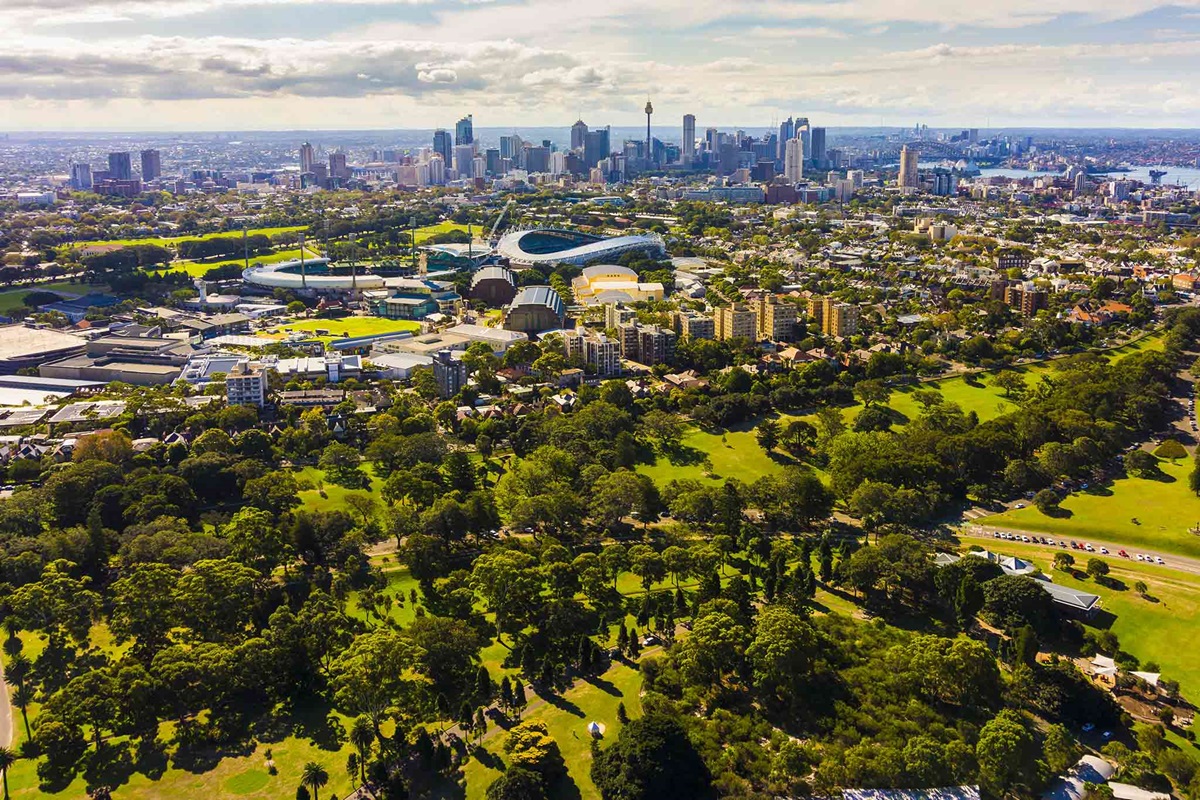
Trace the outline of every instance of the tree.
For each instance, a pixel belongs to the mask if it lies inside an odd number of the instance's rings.
[[[286,535],[274,521],[269,511],[253,507],[244,507],[235,514],[223,531],[224,536],[230,543],[230,554],[240,562],[256,568],[264,575],[268,575],[289,557],[291,548]]]
[[[661,713],[649,713],[640,719],[632,721],[622,728],[616,742],[609,747],[596,753],[590,775],[603,800],[709,800],[714,794],[709,771],[680,722],[674,717]]]
[[[770,606],[763,610],[757,621],[754,636],[745,654],[752,668],[755,688],[772,703],[791,706],[801,701],[800,687],[806,679],[818,648],[818,637],[810,623],[791,611],[777,606]]]
[[[872,406],[878,404],[885,404],[892,391],[882,380],[875,379],[860,380],[854,387],[854,395],[866,406]]]
[[[984,586],[985,601],[983,613],[992,623],[1010,631],[1028,624],[1040,635],[1049,634],[1054,626],[1056,614],[1049,595],[1032,579],[1026,576],[1014,576],[1002,575],[987,582]]]
[[[1024,392],[1026,388],[1026,384],[1025,380],[1021,374],[1012,370],[1002,370],[995,377],[992,382],[994,386],[1002,390],[1005,398],[1020,397]]]
[[[1051,773],[1057,775],[1065,774],[1069,769],[1075,765],[1082,754],[1082,749],[1066,728],[1062,725],[1054,724],[1048,727],[1045,734],[1043,745],[1043,750],[1046,763]]]
[[[541,776],[546,785],[550,785],[566,774],[566,766],[559,745],[549,733],[546,722],[530,720],[515,726],[510,732],[504,744],[504,749],[512,766],[531,771]]]
[[[1053,560],[1054,568],[1061,571],[1070,571],[1076,561],[1070,553],[1064,552],[1056,552]]]
[[[1033,738],[1024,720],[1018,712],[1006,709],[998,714],[981,729],[976,749],[980,782],[993,797],[1002,797],[1019,788],[1031,786],[1036,774],[1036,756]]]
[[[766,419],[757,426],[755,433],[757,442],[762,449],[768,453],[774,450],[780,441],[781,435],[781,427],[779,422],[771,419]]]
[[[123,576],[111,585],[112,609],[109,621],[110,630],[118,643],[134,640],[134,652],[144,658],[151,659],[160,649],[168,644],[168,635],[174,624],[175,614],[173,594],[178,578],[176,570],[164,564],[154,563],[138,563],[125,568]]]
[[[547,794],[545,783],[541,775],[531,770],[516,766],[511,766],[487,787],[486,800],[546,800]]]
[[[409,639],[391,630],[377,629],[359,636],[331,665],[331,685],[335,700],[342,709],[350,713],[369,715],[375,727],[377,736],[380,722],[389,709],[411,705],[416,695],[420,681],[413,673],[423,652]]]
[[[376,734],[372,719],[366,715],[360,715],[353,721],[349,736],[351,744],[356,748],[358,756],[358,762],[360,770],[360,779],[365,780],[365,770],[371,754],[371,749],[375,741]]]
[[[1102,582],[1110,572],[1109,564],[1102,559],[1093,557],[1088,559],[1086,570],[1088,575],[1098,582]]]
[[[1149,589],[1148,585],[1143,581],[1139,580],[1140,581],[1135,582],[1134,588],[1140,596],[1144,597],[1148,594]]]
[[[956,615],[960,628],[967,629],[984,604],[984,591],[972,573],[968,572],[963,577],[959,584],[955,598],[955,607]]]
[[[319,790],[327,784],[329,780],[329,775],[325,768],[320,764],[316,762],[309,762],[304,765],[302,773],[302,784],[311,788],[312,795],[314,799],[319,797]]]
[[[8,780],[8,771],[17,762],[17,756],[15,752],[5,747],[0,747],[0,778],[3,784],[4,800],[10,800]]]
[[[1050,515],[1059,509],[1060,497],[1053,489],[1041,489],[1034,497],[1033,501],[1035,506],[1044,514]]]
[[[71,455],[72,461],[77,462],[92,460],[99,460],[113,464],[122,465],[128,462],[133,456],[132,440],[124,431],[106,431],[79,438]]]
[[[1155,475],[1159,472],[1158,459],[1152,454],[1139,448],[1125,455],[1125,468],[1129,474],[1136,477],[1147,478]]]

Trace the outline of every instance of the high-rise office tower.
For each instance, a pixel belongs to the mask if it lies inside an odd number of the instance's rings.
[[[786,182],[793,184],[797,183],[803,179],[803,169],[804,161],[802,140],[794,137],[785,144],[785,167],[784,171]]]
[[[589,130],[587,124],[580,119],[571,126],[571,150],[581,150],[585,145],[586,137]]]
[[[454,168],[457,172],[460,179],[473,177],[473,163],[475,156],[475,149],[473,144],[467,144],[454,146]]]
[[[473,115],[468,115],[456,122],[455,133],[455,146],[474,144],[473,125]]]
[[[611,152],[609,127],[588,131],[585,138],[584,157],[585,167],[589,169],[598,165],[600,161],[608,157]]]
[[[695,125],[696,119],[694,115],[690,114],[686,114],[683,118],[682,160],[685,165],[690,165],[695,155],[696,131]]]
[[[811,131],[811,159],[817,168],[823,168],[826,163],[826,129],[823,127],[814,127]]]
[[[329,154],[329,177],[338,180],[347,180],[350,176],[350,171],[347,165],[347,158],[345,153],[339,152]]]
[[[93,181],[90,163],[73,163],[71,166],[71,185],[73,189],[80,190],[89,190],[93,188]]]
[[[141,150],[140,156],[141,166],[141,179],[144,181],[150,181],[158,179],[162,173],[160,152],[156,149]]]
[[[512,136],[500,136],[500,159],[510,159],[516,162],[523,149],[523,142],[519,135],[513,134]]]
[[[898,179],[898,187],[916,189],[919,185],[918,160],[918,151],[905,145],[900,152],[900,163]]]
[[[452,164],[453,146],[453,141],[449,132],[444,129],[438,129],[434,132],[433,143],[434,151],[440,155],[447,167]]]
[[[131,157],[129,152],[114,152],[108,154],[109,177],[114,180],[132,180],[132,175]]]
[[[804,117],[798,117],[795,121],[795,130],[794,134],[795,138],[800,138],[803,144],[804,156],[806,160],[811,158],[811,132],[808,118]]]
[[[299,154],[301,174],[313,172],[313,166],[315,162],[315,152],[313,146],[308,142],[304,142],[300,147]]]
[[[496,175],[500,175],[500,170],[501,158],[499,149],[494,148],[490,148],[485,151],[485,160],[487,172]]]
[[[777,144],[778,148],[777,153],[777,158],[781,161],[785,160],[787,143],[795,136],[795,125],[793,119],[789,117],[780,124],[779,133]]]

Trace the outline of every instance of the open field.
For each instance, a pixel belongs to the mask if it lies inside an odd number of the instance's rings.
[[[1112,587],[1100,585],[1083,574],[1089,554],[1074,552],[1077,578],[1051,568],[1054,548],[1007,541],[988,542],[966,538],[963,543],[978,544],[1004,555],[1017,555],[1034,563],[1058,584],[1084,590],[1102,597],[1102,611],[1092,625],[1110,628],[1119,637],[1121,649],[1135,656],[1142,662],[1157,662],[1165,676],[1178,681],[1183,695],[1194,702],[1200,695],[1200,649],[1183,644],[1195,639],[1195,620],[1200,610],[1200,577],[1122,558],[1097,556],[1109,564]],[[1148,585],[1150,599],[1141,598],[1133,588],[1139,579]]]
[[[182,260],[173,262],[164,269],[152,270],[155,274],[163,274],[182,271],[195,278],[203,277],[210,271],[217,268],[233,265],[239,268],[243,268],[245,264],[244,260],[235,259],[219,261],[198,261]],[[299,258],[301,252],[299,248],[278,251],[270,254],[251,257],[250,263],[272,264],[279,263]],[[308,247],[304,247],[306,258],[321,258],[320,253]]]
[[[1188,475],[1191,469],[1190,460],[1181,459],[1179,463],[1159,462],[1163,476],[1157,480],[1123,477],[1104,487],[1093,486],[1089,491],[1073,493],[1061,502],[1061,516],[1047,516],[1033,506],[978,520],[979,524],[1078,538],[1088,538],[1200,558],[1200,537],[1187,530],[1200,523],[1200,499],[1188,489]]]
[[[638,466],[638,471],[651,477],[658,485],[663,486],[671,480],[693,479],[705,482],[721,482],[730,477],[748,483],[777,470],[787,463],[779,452],[773,460],[757,443],[753,427],[716,433],[692,427],[686,431],[681,444],[684,458],[673,463],[661,455],[655,464]],[[707,474],[703,461],[706,456],[711,463],[712,473]]]
[[[421,245],[430,238],[436,235],[457,231],[468,232],[468,226],[447,221],[434,225],[416,229],[415,234],[415,240],[417,245]],[[487,229],[480,227],[475,227],[475,235],[485,234]]]
[[[198,241],[224,237],[241,237],[241,229],[215,233],[169,237],[155,237],[128,239],[118,239],[77,243],[77,247],[120,246],[144,245],[148,244],[169,247],[186,241]],[[266,228],[248,229],[247,236],[264,235],[268,237],[283,233],[306,230],[309,226],[283,226]]]
[[[368,478],[369,482],[363,490],[348,489],[332,482],[327,479],[324,471],[315,467],[306,467],[295,472],[295,476],[298,481],[311,483],[315,488],[301,491],[298,496],[302,507],[312,511],[323,511],[342,510],[357,518],[357,513],[347,506],[345,500],[347,493],[354,491],[366,491],[374,497],[381,508],[383,504],[379,491],[383,483],[365,463],[360,469]]]
[[[81,283],[70,280],[58,280],[43,283],[27,285],[16,289],[0,292],[0,313],[6,314],[23,305],[25,297],[32,292],[49,291],[59,293],[65,298],[87,294],[91,292],[100,292],[107,291],[107,286]]]
[[[283,333],[289,330],[312,333],[318,330],[326,330],[330,333],[315,338],[329,340],[398,332],[419,332],[421,323],[404,320],[391,320],[379,317],[346,317],[339,319],[312,319],[292,321],[272,330],[273,333]]]
[[[600,794],[590,780],[591,757],[590,738],[586,726],[594,720],[605,727],[604,741],[612,742],[618,734],[617,705],[623,702],[630,717],[640,716],[640,672],[624,664],[616,664],[601,676],[590,681],[581,681],[558,698],[528,710],[522,719],[544,721],[551,735],[559,744],[570,777],[578,787],[582,800],[598,800]],[[486,766],[475,755],[464,768],[467,800],[482,800],[488,785],[500,775],[500,771]],[[507,734],[499,730],[484,740],[485,760],[503,759],[503,743]],[[534,697],[529,700],[531,706],[540,702]]]

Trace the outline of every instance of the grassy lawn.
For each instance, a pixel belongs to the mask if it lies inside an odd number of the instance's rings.
[[[525,713],[524,720],[536,720],[544,722],[561,749],[570,777],[578,787],[583,800],[598,800],[599,794],[590,779],[591,758],[590,738],[585,726],[595,720],[605,727],[604,741],[612,742],[619,732],[620,724],[617,720],[617,705],[623,702],[630,717],[635,718],[640,715],[640,673],[629,666],[617,664],[592,682],[579,682],[554,702],[541,705]],[[484,765],[477,757],[473,757],[464,768],[467,800],[482,800],[488,786],[500,775],[500,771]],[[484,760],[503,759],[503,744],[507,733],[498,731],[483,742]],[[531,698],[531,705],[539,701]]]
[[[244,260],[227,260],[218,262],[181,260],[173,262],[165,269],[154,270],[153,273],[161,275],[172,272],[185,272],[193,278],[203,277],[210,271],[217,268],[233,265],[239,268],[244,267]],[[299,248],[283,250],[268,254],[252,257],[249,263],[273,264],[298,259],[301,252]],[[321,255],[311,248],[305,247],[306,258],[317,258]]]
[[[1196,614],[1200,613],[1200,576],[1180,572],[1117,557],[1100,557],[1110,565],[1114,588],[1100,585],[1082,574],[1087,558],[1075,553],[1078,578],[1052,569],[1052,548],[1005,541],[988,542],[968,537],[964,542],[968,544],[979,543],[1002,554],[1020,556],[1033,562],[1059,584],[1102,596],[1102,611],[1093,624],[1107,626],[1119,637],[1121,649],[1135,656],[1142,662],[1156,661],[1166,677],[1179,681],[1182,695],[1194,701],[1200,695],[1200,649],[1180,645],[1194,639]],[[1148,584],[1150,600],[1140,597],[1132,588],[1139,579]]]
[[[198,241],[224,237],[241,237],[241,230],[230,231],[197,235],[189,235],[173,237],[155,237],[131,239],[119,239],[80,243],[79,247],[98,246],[123,246],[151,244],[166,247],[189,241]],[[306,230],[308,226],[284,226],[264,228],[250,229],[246,232],[250,236],[259,235],[272,236],[283,233],[297,231]]]
[[[1187,459],[1176,464],[1160,462],[1163,478],[1156,480],[1133,478],[1118,479],[1106,487],[1095,487],[1085,492],[1072,494],[1062,502],[1063,516],[1050,517],[1032,506],[979,520],[981,524],[1062,535],[1068,538],[1091,538],[1130,546],[1176,553],[1200,558],[1200,536],[1189,533],[1188,529],[1200,523],[1200,499],[1188,489],[1188,475],[1192,466]]]
[[[383,569],[388,582],[381,594],[389,598],[392,602],[388,609],[388,616],[403,627],[411,623],[416,617],[416,607],[421,602],[413,603],[410,599],[410,592],[416,590],[420,598],[418,581],[411,576],[407,567],[392,565]],[[357,599],[359,592],[350,592],[347,604],[347,615],[357,619],[367,621],[369,617],[358,604]],[[373,617],[369,620],[371,625],[379,625],[379,620]]]
[[[273,330],[274,334],[289,331],[296,331],[314,333],[318,330],[326,330],[330,333],[316,338],[328,340],[400,332],[418,332],[421,326],[418,322],[403,320],[391,320],[379,317],[348,317],[340,319],[312,319],[293,321]]]
[[[664,486],[672,479],[693,479],[708,483],[723,483],[726,478],[735,478],[748,483],[780,469],[788,463],[784,455],[777,453],[773,459],[757,444],[753,427],[716,434],[692,426],[684,435],[681,447],[685,457],[673,463],[661,455],[655,464],[638,466],[638,471],[649,476],[660,486]],[[707,476],[703,460],[706,455],[711,463],[712,473]]]
[[[434,225],[416,229],[415,234],[415,240],[417,245],[423,244],[427,240],[436,235],[457,231],[467,232],[469,226],[446,221]],[[475,228],[476,235],[486,234],[486,229],[481,226]]]
[[[315,467],[306,467],[295,472],[295,476],[298,481],[307,481],[317,487],[299,492],[302,507],[314,511],[344,510],[357,518],[357,514],[345,504],[346,493],[359,490],[348,489],[332,482],[327,479],[324,471]],[[383,481],[379,478],[364,464],[360,469],[368,478],[369,482],[365,490],[373,495],[382,509],[383,503],[379,493]]]
[[[24,286],[8,291],[0,292],[0,313],[6,314],[23,305],[25,297],[33,292],[49,291],[59,293],[66,297],[71,295],[78,296],[90,293],[107,291],[108,286],[79,283],[69,280],[61,280]]]

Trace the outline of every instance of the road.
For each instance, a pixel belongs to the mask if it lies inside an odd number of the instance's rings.
[[[1124,549],[1131,554],[1130,561],[1137,563],[1134,554],[1141,553],[1154,557],[1161,557],[1166,564],[1152,566],[1200,575],[1200,560],[1152,550],[1147,550],[1137,546],[1110,542],[1092,538],[1083,539],[1075,536],[1075,541],[1085,541],[1097,548],[1096,556],[1100,547],[1106,547],[1110,552],[1110,558],[1118,561],[1126,560],[1117,555],[1119,550]],[[1023,530],[1010,524],[1000,525],[983,525],[973,524],[960,527],[958,531],[961,537],[983,539],[993,543],[990,549],[1003,550],[1004,540],[997,540],[992,535],[994,531],[1004,531],[1025,535],[1061,539],[1061,535]],[[1049,552],[1070,552],[1078,558],[1093,555],[1059,547],[1030,543]]]

